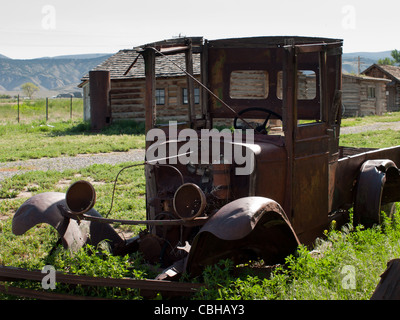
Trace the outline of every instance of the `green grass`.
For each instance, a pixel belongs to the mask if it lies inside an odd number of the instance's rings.
[[[340,134],[340,145],[343,146],[364,148],[383,148],[400,145],[400,131],[399,131],[389,129],[385,130],[370,131],[352,134]],[[392,113],[387,113],[381,116],[370,116],[342,119],[342,127],[361,126],[381,122],[396,122],[400,121],[400,112],[390,112]]]
[[[127,151],[131,149],[144,148],[145,144],[143,125],[131,121],[116,123],[98,133],[91,132],[89,124],[81,121],[72,122],[72,121],[47,124],[44,121],[27,124],[16,124],[0,125],[0,162],[40,158],[47,157],[72,156],[79,154],[96,153],[102,153],[122,151]]]
[[[387,130],[369,131],[360,133],[352,134],[342,134],[340,137],[340,145],[343,146],[364,148],[384,148],[393,146],[400,145],[400,131],[399,131],[389,129]]]

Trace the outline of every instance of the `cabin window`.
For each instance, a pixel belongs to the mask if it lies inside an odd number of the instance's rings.
[[[165,103],[165,89],[163,88],[161,89],[156,89],[155,91],[156,105],[164,105]]]
[[[297,82],[298,86],[297,91],[297,100],[312,100],[316,98],[317,89],[316,76],[315,72],[311,70],[298,70],[298,77]],[[283,87],[283,72],[279,70],[277,77],[278,77],[277,90],[276,94],[279,99],[282,99],[283,95],[282,89]]]
[[[229,92],[230,98],[235,99],[265,99],[268,97],[269,89],[269,76],[267,71],[263,70],[238,70],[232,72],[230,76],[230,85]]]
[[[195,104],[199,104],[200,102],[200,89],[198,88],[194,88],[194,100]],[[187,88],[183,88],[182,91],[182,98],[183,104],[188,104],[188,90]]]
[[[368,87],[368,99],[374,99],[376,97],[375,88],[376,87],[370,87],[372,86]]]

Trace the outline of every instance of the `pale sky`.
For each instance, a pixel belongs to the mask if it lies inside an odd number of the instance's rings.
[[[369,0],[337,0],[333,1],[313,0],[298,1],[292,0],[247,0],[243,1],[223,0],[201,0],[197,1],[185,0],[109,0],[105,1],[71,0],[9,0],[1,4],[0,33],[0,53],[14,59],[24,59],[71,54],[92,53],[114,53],[120,50],[155,41],[172,38],[179,35],[188,36],[202,36],[209,40],[239,37],[287,35],[298,36],[316,36],[344,39],[344,52],[353,52],[366,51],[373,52],[400,49],[400,37],[399,30],[400,0],[373,1]]]

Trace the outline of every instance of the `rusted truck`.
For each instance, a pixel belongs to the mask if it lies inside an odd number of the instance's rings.
[[[56,228],[65,248],[76,249],[88,243],[96,244],[107,239],[115,255],[139,250],[148,262],[161,265],[165,269],[157,279],[173,279],[185,272],[193,276],[199,275],[206,265],[216,263],[221,259],[230,258],[237,264],[259,259],[268,265],[282,262],[286,256],[294,252],[300,243],[310,245],[335,220],[338,226],[349,221],[349,209],[354,207],[354,223],[369,226],[380,222],[381,209],[400,200],[399,184],[400,146],[374,150],[339,147],[341,117],[342,61],[342,39],[300,37],[260,37],[216,40],[209,41],[198,37],[167,40],[144,45],[139,50],[145,61],[146,87],[145,111],[146,117],[146,158],[144,162],[146,181],[146,219],[141,221],[133,220],[119,220],[103,217],[95,210],[95,191],[92,185],[84,181],[73,183],[66,193],[47,193],[34,196],[20,207],[13,218],[13,233],[22,234],[38,223],[48,223]],[[156,120],[156,62],[163,58],[170,64],[169,55],[184,55],[186,64],[183,68],[188,80],[188,117],[185,123],[174,123],[175,128],[160,125]],[[146,231],[128,240],[122,239],[112,227],[113,222],[132,224],[146,224]],[[200,134],[209,131],[218,123],[236,127],[227,134],[204,137]],[[238,169],[244,169],[249,163],[235,161],[234,155],[241,156],[250,154],[251,170],[244,174],[238,174]],[[200,55],[201,75],[193,75],[193,55]],[[218,156],[206,152],[203,141],[207,147],[220,146]],[[201,104],[196,106],[194,100],[195,87],[200,88]],[[159,139],[149,139],[155,128]]]

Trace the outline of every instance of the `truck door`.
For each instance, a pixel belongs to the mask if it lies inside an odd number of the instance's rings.
[[[289,212],[290,219],[296,233],[299,237],[300,241],[305,243],[314,238],[329,223],[328,214],[330,210],[335,170],[338,157],[338,142],[340,119],[339,111],[340,107],[341,71],[341,43],[336,44],[294,45],[285,47],[285,52],[283,76],[283,103],[286,144],[288,155],[288,192],[285,210]]]

